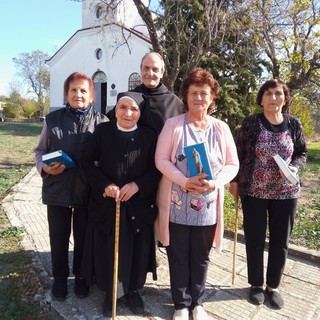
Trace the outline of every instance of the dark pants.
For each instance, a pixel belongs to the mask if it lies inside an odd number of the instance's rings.
[[[71,225],[73,228],[74,248],[73,263],[73,273],[78,276],[80,276],[80,272],[84,241],[88,216],[88,212],[86,207],[76,208],[66,208],[66,207],[47,205],[47,212],[49,228],[49,233],[51,250],[52,268],[52,274],[54,278],[60,279],[67,278],[69,274],[68,254],[69,248],[69,242],[71,231]]]
[[[248,272],[248,283],[254,286],[263,286],[264,280],[264,262],[263,262],[267,225],[269,229],[269,246],[268,261],[266,279],[266,283],[270,288],[278,288],[283,273],[288,252],[289,239],[292,231],[297,205],[297,199],[274,200],[262,199],[246,196],[241,198],[244,220],[244,229],[246,241],[247,266]]]
[[[206,226],[189,226],[170,223],[169,227],[170,231],[170,245],[166,247],[169,264],[171,291],[172,299],[176,309],[188,308],[192,309],[196,306],[202,304],[202,298],[204,293],[209,261],[209,255],[213,242],[216,225]]]

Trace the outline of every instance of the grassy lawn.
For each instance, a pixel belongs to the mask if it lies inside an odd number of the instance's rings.
[[[36,268],[32,263],[32,256],[24,250],[20,243],[21,235],[24,229],[13,227],[12,228],[0,204],[0,256],[1,260],[0,267],[0,319],[9,320],[28,320],[61,319],[56,315],[47,310],[41,308],[39,302],[35,302],[34,298],[39,288],[39,281]],[[43,123],[36,122],[32,123],[5,122],[0,124],[0,144],[1,148],[0,165],[0,202],[10,192],[10,188],[26,174],[34,164],[33,149],[37,142]],[[320,159],[320,143],[311,143],[307,146],[309,151],[307,167],[302,171],[302,177],[304,184],[298,207],[298,212],[292,238],[293,243],[314,249],[320,250],[320,171],[319,167]],[[232,198],[227,191],[225,204],[226,218],[226,229],[234,231],[234,207]],[[241,210],[240,212],[239,230],[241,228]]]
[[[40,307],[39,301],[34,301],[34,298],[38,291],[39,287],[38,271],[32,262],[32,258],[31,254],[24,250],[20,243],[22,234],[24,230],[10,225],[1,205],[0,206],[0,314],[0,319],[7,320],[31,320],[60,319],[48,310]],[[42,127],[42,123],[1,122],[0,125],[0,144],[1,148],[0,165],[0,202],[10,192],[10,188],[25,175],[26,175],[34,164],[34,160],[33,149],[37,142]]]

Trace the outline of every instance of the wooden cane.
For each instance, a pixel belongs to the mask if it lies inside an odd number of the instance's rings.
[[[116,207],[115,228],[115,235],[114,256],[114,263],[113,284],[113,289],[112,310],[112,319],[115,320],[116,318],[117,295],[118,275],[118,265],[119,245],[119,241],[120,221],[120,201],[116,201]]]
[[[235,205],[236,209],[235,220],[234,239],[234,243],[233,258],[233,262],[232,279],[232,285],[234,285],[235,279],[235,269],[236,251],[237,241],[238,223],[238,214],[239,210],[238,205],[238,197],[236,197],[235,200]]]

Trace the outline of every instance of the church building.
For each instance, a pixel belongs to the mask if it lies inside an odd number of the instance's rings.
[[[82,29],[76,31],[70,39],[47,61],[50,71],[50,111],[60,108],[64,105],[63,86],[65,79],[72,73],[77,71],[85,73],[93,79],[96,91],[95,108],[100,112],[105,113],[115,106],[117,93],[129,90],[141,83],[140,70],[141,58],[152,48],[147,29],[142,21],[132,0],[121,0],[116,7],[111,5],[114,2],[103,0],[82,0]]]

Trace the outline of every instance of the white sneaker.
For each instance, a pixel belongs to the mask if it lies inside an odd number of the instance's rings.
[[[208,317],[206,312],[203,307],[199,305],[195,307],[192,312],[193,316],[193,320],[208,320]]]
[[[186,308],[183,309],[175,310],[175,312],[174,312],[172,320],[189,320],[189,310]]]

